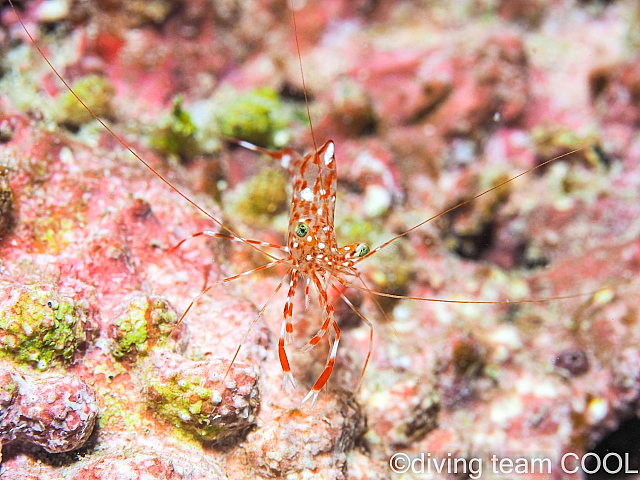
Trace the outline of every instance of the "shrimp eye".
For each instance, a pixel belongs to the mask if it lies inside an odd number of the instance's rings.
[[[369,253],[370,249],[368,245],[364,243],[360,243],[356,248],[356,255],[361,258],[365,256]]]
[[[295,233],[298,237],[302,238],[306,236],[309,232],[309,228],[307,224],[303,223],[298,223],[295,228]]]

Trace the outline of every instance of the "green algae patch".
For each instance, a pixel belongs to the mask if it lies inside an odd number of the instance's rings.
[[[216,405],[221,402],[220,393],[203,387],[197,382],[197,378],[191,379],[174,377],[165,382],[158,378],[151,378],[147,385],[147,395],[151,408],[160,416],[175,426],[199,440],[208,441],[214,440],[225,430],[225,426],[213,424],[210,419]]]
[[[174,101],[173,109],[170,115],[166,117],[151,135],[150,140],[151,147],[162,154],[176,156],[182,159],[191,159],[200,153],[200,148],[196,139],[196,128],[188,112],[182,108],[183,97],[177,97]]]
[[[286,210],[288,203],[288,195],[287,190],[288,178],[282,171],[274,169],[268,169],[260,172],[242,187],[242,191],[236,204],[235,211],[246,221],[261,221],[266,224],[269,218]]]
[[[357,219],[348,213],[345,218],[339,218],[336,223],[336,229],[340,244],[345,245],[358,242],[366,242],[371,244],[372,240],[376,240],[382,233],[379,223],[374,221]]]
[[[108,78],[96,75],[89,75],[75,82],[72,87],[76,93],[93,113],[100,117],[108,117],[112,115],[112,102],[115,95],[115,88]],[[57,122],[74,127],[78,127],[93,120],[93,115],[83,107],[73,94],[66,92],[58,101],[54,108],[53,115]]]
[[[218,119],[220,131],[225,136],[245,140],[266,147],[274,146],[274,136],[278,130],[285,128],[289,120],[284,112],[282,101],[279,94],[271,88],[263,88],[245,93],[226,101]]]
[[[177,436],[185,436],[200,442],[211,442],[228,445],[243,438],[247,431],[256,424],[259,401],[258,371],[251,365],[234,365],[230,367],[228,361],[212,359],[202,362],[192,361],[166,349],[154,349],[149,356],[139,362],[141,369],[147,408],[159,419],[175,427]]]
[[[97,418],[98,425],[102,428],[110,426],[118,428],[121,430],[138,431],[142,428],[150,428],[151,422],[144,417],[144,412],[143,407],[136,404],[134,400],[127,395],[128,392],[123,392],[119,390],[124,386],[120,385],[116,390],[102,392],[103,402],[104,406]]]
[[[157,345],[161,345],[170,334],[177,323],[177,314],[166,300],[160,297],[142,296],[133,299],[129,304],[125,312],[115,320],[112,335],[114,342],[112,353],[115,358],[120,359],[126,356],[144,355],[148,353],[150,349]]]
[[[51,286],[7,286],[2,293],[4,298],[0,306],[0,355],[8,357],[24,363],[36,364],[39,369],[46,369],[56,360],[69,361],[73,356],[78,346],[86,340],[84,328],[86,322],[84,309],[77,305],[73,300],[60,296]]]

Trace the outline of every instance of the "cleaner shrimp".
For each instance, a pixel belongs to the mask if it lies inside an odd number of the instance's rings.
[[[408,235],[429,222],[506,185],[515,179],[558,159],[575,153],[581,149],[573,149],[505,180],[477,195],[421,222],[395,236],[372,250],[366,242],[356,242],[342,247],[338,246],[334,223],[337,183],[335,144],[330,140],[318,149],[315,144],[313,153],[303,156],[293,150],[270,151],[243,140],[238,142],[241,146],[267,155],[280,162],[289,172],[293,186],[292,208],[287,231],[287,245],[283,246],[244,238],[205,211],[170,183],[140,157],[96,116],[97,120],[106,128],[141,162],[150,169],[171,188],[220,227],[231,234],[227,235],[207,230],[194,234],[234,240],[263,253],[262,247],[279,249],[288,256],[281,259],[268,254],[272,261],[260,267],[210,284],[202,291],[201,296],[217,285],[279,265],[287,267],[286,276],[280,281],[271,298],[277,294],[288,278],[289,284],[278,342],[278,357],[284,374],[282,385],[285,390],[288,383],[296,386],[285,348],[293,335],[293,301],[299,281],[306,280],[305,297],[309,298],[312,285],[316,291],[322,315],[321,327],[306,345],[306,351],[316,345],[326,336],[331,344],[324,369],[303,402],[311,401],[313,407],[321,390],[325,387],[334,369],[341,333],[328,292],[335,287],[332,278],[344,286],[363,290],[375,296],[418,301],[460,304],[517,304],[554,301],[594,294],[581,292],[564,295],[553,295],[532,299],[472,301],[452,300],[378,292],[367,287],[356,267],[359,262],[376,254],[400,238]],[[369,347],[362,373],[366,368],[372,352],[373,324],[340,292],[341,296],[369,328]],[[89,109],[54,69],[59,78],[84,106]],[[179,322],[183,320],[199,297],[187,307]],[[266,301],[253,323],[260,318],[268,305]],[[175,248],[182,246],[183,240]]]

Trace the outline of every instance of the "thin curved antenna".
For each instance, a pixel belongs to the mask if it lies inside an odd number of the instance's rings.
[[[268,242],[255,240],[217,233],[207,230],[196,232],[196,233],[184,238],[168,250],[167,254],[170,255],[179,248],[186,242],[192,239],[203,235],[211,237],[243,243],[244,242],[257,246],[278,249],[284,253],[288,253],[288,247],[274,244]],[[262,252],[266,255],[268,253]]]
[[[241,238],[238,234],[218,220],[197,204],[173,185],[162,175],[157,171],[146,161],[139,155],[119,136],[97,115],[93,112],[65,80],[48,59],[27,29],[20,16],[12,0],[8,0],[18,20],[29,39],[58,78],[75,98],[117,141],[136,158],[175,192],[202,213],[222,228],[226,230],[236,237]],[[244,243],[250,247],[262,253],[273,260],[277,258],[244,241]]]
[[[345,283],[346,286],[364,291],[368,291],[373,295],[389,298],[402,299],[437,303],[460,304],[473,304],[482,305],[501,304],[508,305],[523,304],[542,303],[552,301],[564,300],[594,295],[609,289],[609,287],[602,287],[594,291],[565,295],[533,299],[518,300],[488,301],[454,300],[431,298],[397,295],[368,289],[352,284]]]
[[[305,102],[306,109],[309,122],[312,139],[314,150],[315,153],[318,150],[312,123],[308,98],[301,56],[301,52],[298,35],[297,25],[294,7],[293,0],[290,0],[290,7],[292,15],[293,24],[294,28],[294,33],[298,57],[301,77]]]
[[[370,251],[366,256],[356,259],[354,263],[357,263],[380,251],[396,240],[408,234],[429,222],[461,207],[523,176],[552,162],[582,150],[587,147],[582,147],[555,157],[529,169],[504,181],[497,185],[458,204],[450,208],[430,217],[409,229],[382,244],[382,245]]]
[[[206,287],[192,300],[176,324],[173,328],[172,333],[174,332],[187,315],[190,310],[201,297],[203,296],[215,286],[219,284],[227,283],[247,275],[268,269],[276,265],[285,263],[286,259],[279,259],[251,270],[216,281]]]
[[[248,328],[232,359],[226,372],[223,378],[225,380],[235,362],[236,359],[240,351],[242,346],[248,337],[254,326],[261,317],[269,304],[281,288],[285,280],[292,270],[290,267],[287,272],[278,285],[270,297],[260,310],[257,315],[251,323]]]

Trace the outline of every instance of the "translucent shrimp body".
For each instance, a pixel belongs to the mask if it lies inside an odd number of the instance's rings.
[[[321,389],[325,386],[333,370],[340,338],[340,330],[334,316],[334,309],[328,297],[332,276],[343,282],[343,275],[356,275],[355,262],[369,253],[369,247],[364,243],[356,243],[338,248],[334,225],[337,179],[334,142],[328,141],[318,150],[303,156],[289,149],[278,152],[270,152],[246,142],[238,142],[248,149],[262,152],[280,161],[289,172],[293,186],[293,191],[287,241],[288,258],[284,261],[291,266],[287,273],[290,277],[289,290],[284,307],[282,323],[278,345],[278,354],[284,374],[283,390],[289,381],[295,388],[295,383],[284,346],[291,340],[293,329],[292,318],[294,298],[300,274],[307,278],[306,294],[308,299],[309,284],[313,283],[317,292],[323,320],[322,326],[306,346],[307,350],[315,346],[332,328],[335,334],[324,370],[302,403],[310,399],[313,407]]]

